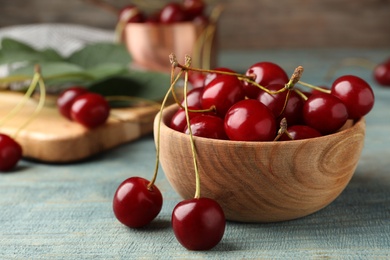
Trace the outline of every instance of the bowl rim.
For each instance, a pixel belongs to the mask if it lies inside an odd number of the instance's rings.
[[[334,138],[343,135],[347,135],[355,130],[360,128],[365,130],[366,124],[365,117],[362,117],[357,120],[349,121],[352,125],[346,128],[347,129],[340,130],[334,133],[325,135],[318,137],[307,139],[294,140],[280,141],[282,140],[274,141],[246,141],[228,140],[224,140],[193,136],[195,142],[203,142],[213,144],[220,144],[225,143],[233,145],[258,146],[259,144],[266,145],[284,144],[289,145],[296,145],[303,144],[309,142],[320,142],[325,139]],[[164,108],[162,112],[161,127],[160,132],[163,128],[170,132],[174,137],[183,138],[189,138],[189,135],[186,134],[173,129],[168,126],[167,122],[174,114],[179,108],[179,104],[173,104]],[[156,125],[159,118],[161,111],[155,116],[155,121]]]

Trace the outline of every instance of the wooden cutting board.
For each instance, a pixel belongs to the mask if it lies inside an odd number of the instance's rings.
[[[23,157],[30,158],[44,162],[59,163],[66,163],[78,161],[99,153],[110,149],[121,144],[135,140],[153,131],[153,120],[159,109],[155,106],[149,106],[129,108],[112,109],[111,114],[106,124],[94,129],[90,130],[75,122],[70,121],[60,115],[55,106],[45,106],[34,120],[24,128],[14,137],[21,145],[23,149]],[[3,123],[0,127],[0,132],[13,136],[17,131],[31,115],[37,105],[37,101],[31,98],[16,115]],[[0,121],[22,100],[22,94],[11,92],[0,92]]]

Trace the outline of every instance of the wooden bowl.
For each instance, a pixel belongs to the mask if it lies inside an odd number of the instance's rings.
[[[180,22],[182,23],[166,24],[140,23],[130,23],[125,26],[125,42],[128,50],[133,59],[134,66],[144,69],[165,72],[170,72],[171,66],[169,59],[169,55],[173,53],[177,56],[178,62],[185,63],[185,55],[190,55],[195,63],[193,65],[199,66],[202,58],[203,50],[205,43],[203,35],[208,24],[199,24],[191,22]],[[215,62],[215,57],[211,56],[210,62]],[[211,54],[215,55],[215,49],[212,44],[213,51]],[[213,64],[208,65],[213,67]]]
[[[325,207],[337,198],[349,182],[357,166],[364,143],[365,131],[365,120],[361,119],[345,129],[333,134],[317,138],[302,140],[278,142],[248,142],[224,140],[218,140],[194,137],[201,181],[201,196],[213,198],[219,202],[223,209],[228,220],[244,222],[272,222],[289,220],[307,216]],[[160,153],[160,162],[167,179],[179,195],[185,199],[193,198],[195,193],[195,176],[189,135],[176,131],[166,126],[179,106],[173,105],[164,110],[161,126]],[[154,121],[155,141],[157,132],[159,114]]]

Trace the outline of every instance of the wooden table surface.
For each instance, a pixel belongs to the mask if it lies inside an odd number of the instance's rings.
[[[131,230],[118,223],[112,212],[112,197],[120,182],[131,176],[152,177],[154,165],[155,151],[152,135],[147,136],[76,164],[55,165],[23,160],[14,172],[0,175],[0,259],[248,259],[291,258],[320,259],[324,258],[373,259],[390,259],[390,88],[380,87],[373,81],[370,70],[354,66],[341,68],[334,75],[354,74],[365,78],[373,87],[376,97],[375,107],[367,117],[367,131],[364,149],[357,169],[351,181],[344,191],[331,205],[316,213],[300,219],[279,223],[251,224],[228,222],[223,241],[209,252],[193,252],[185,250],[176,240],[170,226],[170,218],[173,207],[181,200],[172,189],[161,171],[156,182],[165,197],[162,212],[152,224],[140,230]],[[351,57],[367,58],[377,63],[390,56],[390,49],[374,50],[318,49],[314,50],[271,50],[224,52],[220,54],[220,65],[243,71],[255,62],[267,60],[277,62],[290,73],[298,65],[304,66],[305,70],[302,81],[317,84],[331,84],[324,77],[328,70],[340,60]]]

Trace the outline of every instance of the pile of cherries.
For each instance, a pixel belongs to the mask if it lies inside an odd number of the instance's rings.
[[[101,95],[93,92],[89,92],[87,88],[80,86],[73,86],[61,92],[57,99],[57,107],[61,115],[70,120],[78,123],[84,126],[89,129],[95,128],[99,126],[104,124],[107,120],[110,114],[110,107],[108,101]]]
[[[206,8],[206,3],[202,0],[182,0],[182,3],[176,2],[170,2],[165,5],[156,12],[150,15],[145,14],[141,9],[134,5],[128,5],[124,7],[120,10],[119,16],[119,20],[127,20],[127,23],[149,23],[170,24],[174,23],[190,21],[202,23],[206,23],[208,19],[204,13]],[[128,15],[131,11],[134,15]]]
[[[357,120],[367,114],[372,108],[374,104],[374,92],[366,81],[356,76],[350,75],[341,76],[334,81],[330,89],[314,86],[309,92],[298,89],[288,84],[290,80],[286,73],[279,65],[269,62],[258,62],[250,67],[245,74],[249,80],[235,75],[233,70],[226,68],[218,68],[213,72],[204,74],[192,73],[188,80],[193,83],[194,88],[187,93],[187,105],[189,113],[191,131],[193,135],[202,137],[229,140],[244,141],[253,141],[294,140],[310,138],[334,133],[342,127],[348,119]],[[179,109],[173,116],[170,123],[171,128],[184,133],[189,133],[186,121],[186,115],[183,100]],[[282,134],[278,135],[282,119],[287,122],[288,128]],[[231,75],[224,74],[225,72],[232,73]]]

